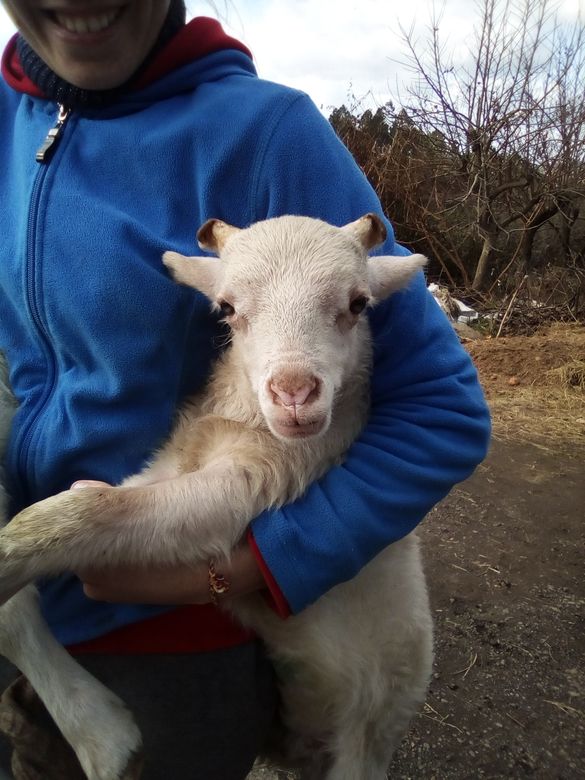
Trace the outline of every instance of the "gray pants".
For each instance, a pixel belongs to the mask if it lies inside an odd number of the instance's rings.
[[[93,674],[123,699],[132,711],[142,732],[145,749],[145,762],[142,780],[208,780],[211,776],[223,780],[244,780],[268,734],[276,714],[277,698],[274,674],[260,643],[250,643],[218,651],[188,655],[158,655],[126,656],[94,655],[80,656],[78,660]],[[0,765],[6,773],[10,771],[10,746],[4,738],[0,750]],[[15,676],[15,670],[2,660],[0,667],[0,685],[9,683]],[[78,777],[72,770],[71,777]]]

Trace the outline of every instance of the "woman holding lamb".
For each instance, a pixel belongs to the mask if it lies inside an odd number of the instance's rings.
[[[221,343],[222,329],[202,294],[170,284],[160,258],[168,247],[193,255],[195,228],[212,216],[241,227],[282,214],[304,214],[342,225],[381,208],[370,185],[307,96],[259,78],[247,47],[226,35],[216,21],[199,16],[187,24],[182,0],[3,0],[19,31],[3,53],[0,92],[0,234],[0,346],[10,366],[10,382],[18,402],[5,463],[12,512],[89,479],[115,484],[138,470],[167,436],[179,401],[203,386]],[[341,467],[335,467],[299,501],[260,515],[222,573],[233,596],[261,589],[283,621],[304,609],[337,584],[350,579],[381,550],[409,533],[455,483],[467,477],[485,455],[489,432],[488,415],[474,368],[420,277],[408,290],[376,308],[370,319],[375,345],[369,421]],[[121,567],[80,571],[40,584],[43,612],[56,636],[82,663],[124,699],[135,713],[145,740],[145,780],[215,776],[225,780],[245,778],[268,733],[277,707],[273,672],[260,643],[213,603],[228,598],[206,565],[162,568]],[[13,738],[20,777],[65,778],[61,764],[58,770],[31,748],[57,738],[21,680],[4,696],[0,721]],[[387,237],[381,254],[406,254],[386,221]],[[71,758],[67,778],[81,771]]]

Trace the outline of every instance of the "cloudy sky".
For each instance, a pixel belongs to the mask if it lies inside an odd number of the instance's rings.
[[[404,58],[404,46],[401,39],[401,27],[407,31],[413,24],[415,37],[422,39],[430,23],[433,6],[441,10],[440,33],[448,49],[453,51],[456,59],[464,59],[478,13],[472,0],[333,0],[216,0],[215,6],[227,29],[251,48],[259,71],[263,77],[306,90],[326,114],[330,108],[350,102],[352,95],[359,100],[364,99],[370,105],[381,105],[396,94],[397,83],[404,90],[407,70],[399,64]],[[585,12],[585,0],[559,0],[562,16],[567,19],[576,19],[579,7]],[[14,30],[4,10],[0,8],[0,46],[4,44]],[[210,9],[214,4],[198,0],[188,0],[188,7],[193,14],[217,15]]]

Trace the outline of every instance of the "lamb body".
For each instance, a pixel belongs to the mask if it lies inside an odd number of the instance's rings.
[[[232,331],[232,343],[218,363],[206,392],[185,404],[170,439],[144,471],[115,488],[89,488],[60,494],[23,510],[0,535],[0,593],[10,593],[37,577],[96,562],[173,564],[225,558],[242,537],[252,519],[264,509],[293,501],[342,457],[365,423],[369,406],[370,336],[363,308],[401,288],[425,262],[421,257],[368,259],[367,251],[384,239],[383,224],[369,215],[341,229],[302,217],[281,217],[241,230],[212,219],[198,233],[201,247],[218,252],[221,259],[185,258],[169,251],[163,259],[177,281],[198,288],[222,309]],[[424,700],[432,658],[430,613],[416,537],[412,534],[383,551],[351,581],[338,585],[301,613],[282,621],[258,594],[230,599],[229,608],[264,639],[280,673],[287,759],[309,778],[333,780],[383,780],[392,753],[413,714]]]

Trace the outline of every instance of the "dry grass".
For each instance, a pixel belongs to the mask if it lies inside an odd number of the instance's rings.
[[[553,379],[556,379],[561,386],[567,389],[577,389],[583,391],[585,390],[585,361],[581,360],[573,360],[556,369],[552,369],[549,373]]]
[[[530,442],[546,448],[547,444],[561,441],[585,445],[585,327],[577,325],[556,324],[533,336],[519,336],[485,340],[466,345],[478,369],[492,413],[494,434],[497,438],[516,439]]]
[[[568,390],[562,387],[555,388],[519,387],[512,393],[497,395],[488,393],[488,401],[492,415],[494,436],[502,438],[515,438],[542,446],[560,440],[570,443],[585,445],[585,396],[582,392]]]

